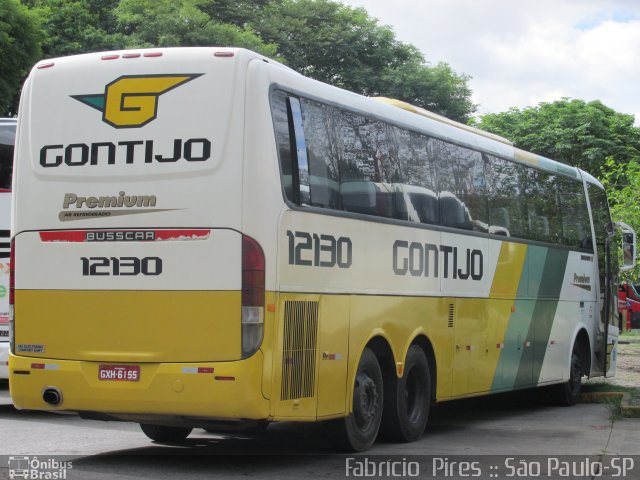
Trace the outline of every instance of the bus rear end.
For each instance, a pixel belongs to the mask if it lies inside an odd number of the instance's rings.
[[[260,57],[241,50],[201,48],[91,54],[41,62],[32,71],[22,94],[14,201],[13,325],[10,376],[12,399],[18,408],[78,412],[87,417],[136,421],[151,424],[196,426],[212,419],[266,419],[270,410],[261,390],[263,358],[260,346],[263,336],[265,291],[263,250],[255,239],[242,234],[242,170],[245,72],[250,62]]]
[[[11,201],[11,181],[16,123],[16,118],[0,118],[0,379],[8,379],[9,329],[9,291],[10,227]]]

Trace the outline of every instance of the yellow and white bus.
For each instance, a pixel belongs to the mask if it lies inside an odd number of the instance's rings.
[[[147,436],[158,441],[183,440],[194,427],[215,428],[221,422],[240,422],[257,427],[273,421],[328,421],[342,449],[367,450],[381,433],[394,441],[414,441],[423,434],[432,402],[549,385],[562,405],[574,404],[582,376],[610,375],[614,371],[618,328],[614,325],[616,265],[609,254],[612,226],[603,185],[585,172],[515,149],[509,142],[392,100],[366,98],[304,77],[273,61],[242,49],[189,48],[105,52],[44,61],[34,67],[23,89],[17,138],[13,214],[11,395],[17,408],[75,412],[86,418],[139,422]]]

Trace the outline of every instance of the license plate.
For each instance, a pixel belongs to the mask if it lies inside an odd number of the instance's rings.
[[[132,365],[99,365],[99,380],[120,381],[138,381],[140,378],[140,367]]]

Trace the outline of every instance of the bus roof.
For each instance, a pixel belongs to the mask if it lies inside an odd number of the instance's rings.
[[[582,171],[575,167],[558,162],[540,155],[516,148],[510,140],[495,134],[455,121],[400,100],[383,97],[371,97],[372,99],[430,119],[503,144],[509,146],[513,147],[513,160],[526,165],[555,174],[561,174],[573,178],[580,179],[580,171],[589,182],[601,186],[600,182],[592,176],[587,173]]]
[[[418,107],[403,101],[398,100],[385,97],[370,97],[374,100],[406,110],[413,113],[456,127],[475,134],[480,135],[499,142],[512,146],[512,142],[505,138],[492,133],[481,130],[476,128],[450,119],[435,113],[429,111],[421,107]]]

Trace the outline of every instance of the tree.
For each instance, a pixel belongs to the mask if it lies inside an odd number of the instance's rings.
[[[634,116],[617,112],[598,101],[586,102],[582,100],[564,98],[557,101],[523,109],[513,108],[503,113],[483,115],[477,124],[479,128],[498,134],[512,140],[517,147],[530,151],[567,164],[579,167],[597,176],[602,172],[608,158],[612,158],[614,162],[623,165],[634,159],[640,159],[640,129],[634,126]]]
[[[275,56],[276,46],[264,43],[251,29],[215,21],[201,8],[212,2],[204,0],[121,0],[115,11],[119,31],[126,35],[126,47],[211,46],[236,46],[248,48],[268,56]]]
[[[305,75],[364,95],[394,97],[463,122],[475,111],[468,85],[469,76],[456,74],[446,63],[431,66],[416,47],[398,41],[392,29],[381,25],[363,9],[355,9],[330,0],[22,0],[33,12],[42,18],[45,39],[43,48],[45,56],[51,57],[96,51],[126,48],[181,46],[240,46],[279,60]]]
[[[381,25],[361,8],[352,8],[330,0],[284,0],[265,2],[247,0],[243,3],[254,4],[265,3],[263,16],[247,15],[246,20],[264,40],[278,45],[278,55],[292,68],[309,77],[364,95],[393,97],[431,110],[456,120],[465,121],[476,109],[470,99],[471,92],[467,84],[469,77],[464,75],[460,76],[444,63],[434,67],[430,66],[416,47],[398,41],[392,29]]]
[[[471,101],[471,90],[468,85],[469,75],[455,73],[448,64],[441,62],[433,67],[421,62],[409,62],[394,68],[389,68],[384,72],[383,81],[384,95],[390,97],[399,99],[465,124],[477,107]]]
[[[43,46],[43,55],[48,58],[99,51],[118,49],[122,48],[124,44],[124,37],[115,31],[116,21],[113,10],[120,0],[32,0],[30,4],[33,10],[38,12],[41,16],[45,35]]]
[[[269,5],[277,3],[281,3],[282,0],[212,0],[214,1],[203,2],[200,8],[212,18],[215,22],[222,23],[232,24],[243,28],[250,27],[264,15],[264,9]]]
[[[12,115],[16,113],[17,107],[17,95],[23,80],[29,69],[41,56],[41,45],[43,37],[37,13],[32,11],[20,4],[18,0],[0,0],[0,114]]]
[[[616,162],[613,158],[609,157],[605,163],[604,172],[600,178],[607,191],[612,217],[614,221],[621,221],[626,223],[633,227],[636,232],[640,232],[640,162],[634,159],[623,165]],[[626,279],[631,279],[635,284],[640,277],[640,266],[637,262],[635,269],[625,273],[623,276]]]

